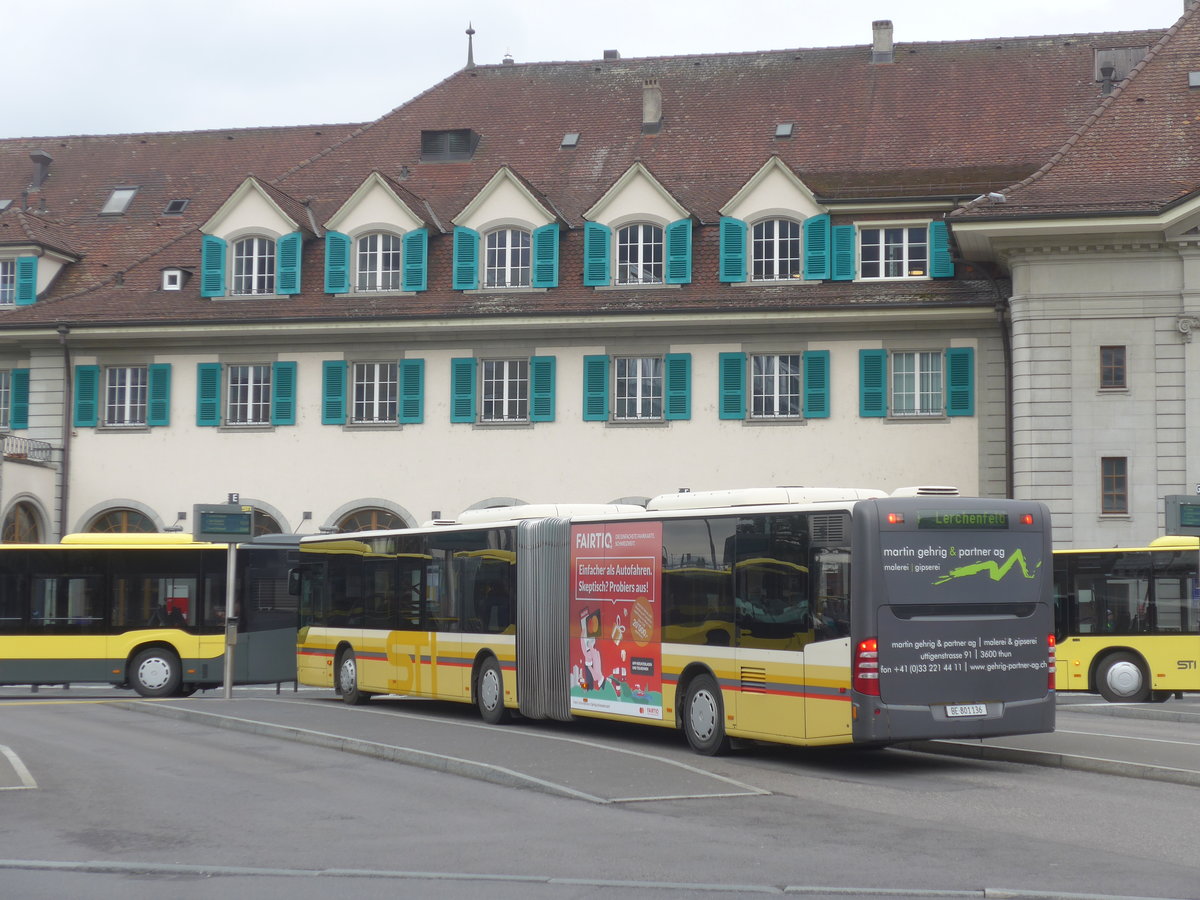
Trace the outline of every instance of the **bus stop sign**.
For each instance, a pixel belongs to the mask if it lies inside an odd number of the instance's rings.
[[[1167,535],[1200,536],[1200,497],[1194,497],[1187,495],[1166,495],[1165,499],[1165,531]]]
[[[194,539],[198,542],[234,543],[250,540],[254,534],[253,507],[231,504],[195,504],[193,517]]]

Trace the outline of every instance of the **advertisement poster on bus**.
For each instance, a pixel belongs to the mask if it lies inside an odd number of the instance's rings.
[[[571,628],[571,708],[618,714],[648,719],[661,719],[663,715],[660,637],[661,631],[661,524],[628,522],[572,526]]]

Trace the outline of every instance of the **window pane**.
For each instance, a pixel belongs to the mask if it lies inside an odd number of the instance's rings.
[[[1123,457],[1108,457],[1101,460],[1102,474],[1102,513],[1113,514],[1123,514],[1128,512],[1128,496],[1127,459]]]
[[[146,421],[146,413],[148,374],[148,367],[112,367],[106,370],[105,407],[105,425],[144,425]]]
[[[661,283],[663,279],[663,229],[648,223],[623,227],[618,233],[618,283]]]
[[[1126,388],[1126,346],[1102,346],[1100,350],[1101,388]]]
[[[615,408],[614,418],[618,420],[649,419],[661,419],[663,414],[662,359],[657,357],[635,358],[618,357],[614,360]]]

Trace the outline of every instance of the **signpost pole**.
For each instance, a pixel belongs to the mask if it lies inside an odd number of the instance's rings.
[[[226,590],[226,613],[224,667],[223,698],[227,700],[232,699],[235,645],[237,641],[238,613],[236,589],[236,571],[237,543],[232,541],[228,544]]]

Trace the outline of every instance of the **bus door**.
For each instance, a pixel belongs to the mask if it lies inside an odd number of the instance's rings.
[[[387,649],[390,671],[389,689],[397,693],[406,694],[426,693],[433,682],[426,671],[430,664],[432,641],[426,612],[432,583],[440,583],[438,577],[430,572],[432,559],[424,550],[422,539],[417,537],[402,538],[396,562],[394,591],[395,604]]]
[[[734,537],[735,629],[738,685],[736,719],[738,730],[764,735],[804,737],[805,666],[803,649],[814,639],[809,590],[807,515],[789,513],[741,517]]]

